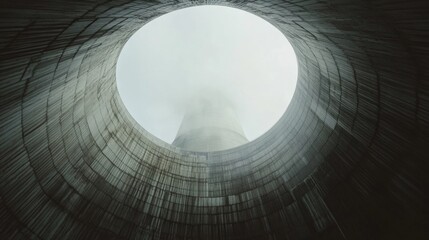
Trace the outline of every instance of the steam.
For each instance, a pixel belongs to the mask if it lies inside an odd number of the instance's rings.
[[[185,113],[192,106],[206,107],[213,103],[234,110],[248,139],[252,140],[264,133],[282,116],[293,95],[297,74],[296,58],[290,45],[284,36],[273,26],[264,20],[244,11],[227,7],[211,6],[199,6],[176,11],[158,18],[148,23],[127,42],[119,58],[117,69],[117,82],[120,95],[129,112],[145,129],[166,142],[171,143],[175,137]]]

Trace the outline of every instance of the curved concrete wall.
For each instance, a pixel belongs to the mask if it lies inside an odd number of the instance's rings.
[[[1,4],[0,22],[1,162],[0,234],[2,239],[415,239],[424,238],[427,225],[428,152],[429,140],[428,28],[427,7],[424,1],[289,1],[264,1],[208,2],[236,7],[261,16],[276,26],[288,37],[295,49],[299,63],[299,78],[295,95],[286,113],[271,130],[253,142],[231,150],[209,153],[190,153],[165,144],[148,133],[133,120],[120,101],[115,82],[115,64],[121,48],[130,36],[145,23],[156,17],[179,8],[202,3],[180,2],[112,1],[6,1]]]

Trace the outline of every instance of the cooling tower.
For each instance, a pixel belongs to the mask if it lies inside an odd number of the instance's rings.
[[[429,7],[426,0],[290,0],[216,1],[66,0],[1,0],[0,12],[0,239],[122,240],[127,239],[257,240],[396,239],[428,239],[429,143]],[[122,47],[130,36],[150,20],[174,10],[202,4],[217,4],[238,8],[260,16],[274,25],[288,37],[297,55],[299,70],[296,90],[288,109],[272,129],[256,140],[228,150],[209,152],[186,151],[163,142],[147,133],[129,114],[121,100],[116,87],[116,62]]]
[[[248,142],[234,108],[231,103],[221,91],[210,91],[212,94],[201,94],[194,98],[189,104],[176,137],[172,145],[191,151],[207,152],[224,150],[238,146]]]

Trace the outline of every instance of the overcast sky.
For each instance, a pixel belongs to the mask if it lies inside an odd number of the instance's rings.
[[[187,106],[199,95],[221,94],[231,102],[248,140],[252,140],[263,134],[277,122],[286,110],[294,92],[297,76],[297,68],[296,57],[290,44],[280,31],[264,20],[250,13],[233,8],[216,6],[198,6],[175,11],[157,18],[144,26],[131,37],[122,50],[117,65],[117,82],[120,96],[131,115],[148,131],[167,143],[171,143],[176,135]]]

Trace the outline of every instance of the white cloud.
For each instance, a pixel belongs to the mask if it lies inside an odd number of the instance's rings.
[[[280,31],[264,20],[252,14],[233,8],[217,6],[198,6],[175,11],[151,21],[133,35],[125,45],[119,58],[117,68],[117,82],[120,95],[129,112],[145,129],[166,142],[171,143],[175,137],[190,98],[196,94],[205,94],[203,89],[210,88],[220,89],[233,103],[248,139],[253,140],[265,132],[275,124],[286,110],[295,89],[297,74],[296,57],[290,44]]]

